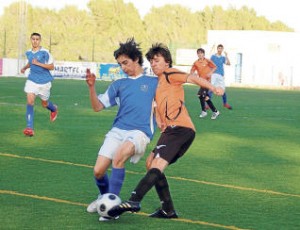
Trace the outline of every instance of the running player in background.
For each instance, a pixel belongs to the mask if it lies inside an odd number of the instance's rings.
[[[211,83],[215,86],[219,86],[223,88],[224,90],[224,95],[222,96],[223,104],[224,107],[231,110],[233,108],[227,102],[227,96],[225,91],[224,66],[225,65],[230,65],[230,61],[228,57],[227,52],[224,52],[225,56],[222,55],[224,48],[222,44],[219,44],[217,47],[217,53],[212,55],[210,59],[214,62],[217,67],[216,71],[212,74]],[[212,98],[212,95],[210,95],[210,98]]]
[[[148,170],[146,174],[140,181],[130,196],[129,200],[123,202],[119,205],[112,208],[108,213],[110,216],[118,216],[127,211],[136,212],[141,209],[140,203],[148,191],[154,186],[159,197],[162,206],[155,212],[150,215],[150,217],[159,218],[179,218],[175,211],[168,184],[164,171],[170,164],[174,164],[178,159],[182,157],[191,145],[195,137],[195,128],[186,108],[184,101],[184,91],[183,84],[190,83],[207,88],[216,94],[221,96],[224,90],[215,87],[206,80],[195,74],[190,74],[182,72],[172,67],[172,59],[170,51],[165,45],[160,43],[152,45],[146,55],[147,59],[150,63],[153,71],[158,77],[159,82],[156,92],[155,100],[157,105],[156,110],[156,116],[159,121],[158,125],[162,132],[154,150],[149,155],[147,159],[146,164]]]
[[[206,58],[205,57],[205,50],[202,48],[198,48],[200,49],[197,49],[198,60],[194,62],[190,72],[192,75],[196,70],[198,74],[198,76],[203,78],[210,82],[211,78],[211,76],[216,69],[216,65],[210,60]],[[219,116],[220,112],[216,109],[208,94],[209,89],[205,88],[206,87],[201,87],[198,92],[198,96],[200,101],[201,109],[201,113],[199,117],[202,118],[206,117],[207,115],[205,103],[207,103],[207,104],[212,111],[213,113],[211,117],[211,119],[215,119]]]
[[[58,112],[56,105],[49,101],[51,87],[52,86],[53,77],[49,71],[54,69],[53,59],[49,51],[40,46],[41,40],[41,35],[38,33],[32,33],[30,37],[32,46],[32,48],[26,52],[27,64],[21,69],[21,73],[25,73],[26,69],[31,68],[25,86],[24,90],[27,95],[26,118],[27,126],[23,132],[26,136],[34,136],[34,105],[36,96],[39,96],[41,100],[42,106],[50,111],[50,121],[53,122],[56,120]]]
[[[122,69],[129,77],[120,79],[111,83],[111,84],[104,94],[97,95],[95,88],[95,75],[87,71],[86,80],[89,89],[91,105],[96,113],[106,108],[119,104],[119,109],[112,126],[112,128],[106,135],[104,142],[99,151],[94,170],[94,174],[95,182],[99,190],[99,194],[112,193],[119,195],[125,176],[125,164],[128,159],[131,158],[130,162],[137,163],[144,154],[147,145],[153,137],[155,126],[153,112],[154,98],[158,80],[157,77],[144,75],[142,53],[138,44],[133,39],[128,39],[126,43],[120,43],[120,47],[114,52],[114,57]],[[97,212],[95,199],[87,208],[89,213]],[[112,163],[112,170],[109,179],[107,171]],[[107,221],[111,218],[100,217],[99,221]]]

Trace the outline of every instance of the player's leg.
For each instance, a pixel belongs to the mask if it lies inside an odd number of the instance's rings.
[[[133,143],[129,141],[125,141],[117,150],[115,156],[115,158],[113,159],[111,175],[109,181],[110,185],[109,188],[109,192],[114,194],[119,195],[120,192],[125,178],[125,167],[124,167],[126,162],[134,153],[134,148],[135,150]]]
[[[50,121],[53,122],[56,120],[58,113],[58,108],[56,104],[52,103],[49,99],[50,95],[50,91],[52,86],[51,82],[44,84],[40,86],[39,91],[39,97],[41,98],[42,106],[50,111]]]
[[[216,108],[213,103],[210,99],[208,95],[206,98],[206,102],[209,107],[213,113],[212,114],[211,119],[214,120],[220,115],[220,113]]]
[[[225,92],[222,97],[223,102],[223,106],[228,109],[232,110],[232,106],[227,103],[227,96],[226,92]]]
[[[220,87],[224,90],[224,94],[222,95],[222,99],[223,105],[225,108],[232,109],[232,108],[227,102],[227,95],[225,91],[225,81],[224,76],[223,76],[219,74],[215,74],[214,80],[214,84],[212,84],[216,87]]]
[[[92,213],[93,213],[97,212],[96,205],[97,198],[101,195],[107,193],[109,189],[109,181],[108,176],[106,172],[111,163],[111,159],[108,158],[104,156],[98,155],[96,163],[94,167],[94,177],[95,183],[99,191],[99,194],[95,200],[89,204],[87,208],[87,212]]]
[[[119,134],[123,137],[124,141],[121,145],[117,150],[112,164],[112,171],[110,179],[110,185],[109,192],[114,194],[119,195],[120,191],[122,187],[125,176],[125,164],[128,159],[131,158],[130,163],[137,163],[144,154],[148,143],[151,141],[142,131],[136,130],[125,131],[123,130],[118,130]]]
[[[212,74],[211,77],[211,84],[216,87],[219,85],[217,85],[218,83],[218,79],[220,75],[218,74]],[[211,101],[213,97],[213,92],[209,90],[207,93],[207,94],[210,99]],[[207,105],[206,109],[207,109],[211,108]]]
[[[155,212],[150,215],[149,216],[149,217],[160,218],[178,218],[178,216],[174,208],[173,202],[171,196],[168,183],[166,178],[164,174],[162,172],[161,176],[155,185],[156,190],[161,202],[162,206],[161,208],[160,208]]]
[[[114,136],[116,135],[113,130],[112,128],[106,135],[106,137],[103,144],[99,150],[97,160],[94,167],[94,177],[95,183],[99,191],[99,195],[97,197],[102,194],[109,192],[109,179],[107,174],[107,170],[111,164],[113,157],[121,143],[121,140],[119,140]],[[87,211],[91,213],[96,212],[97,212],[96,207],[96,202],[97,198],[92,202],[91,202],[87,208]]]
[[[159,196],[162,206],[162,207],[155,212],[150,215],[150,217],[161,218],[179,218],[174,208],[173,202],[171,196],[167,180],[164,174],[162,174],[159,179],[155,185],[156,190]],[[195,132],[193,130],[185,128],[178,128],[174,134],[174,139],[180,140],[175,144],[173,143],[171,148],[165,151],[168,152],[175,152],[175,155],[171,154],[165,159],[171,164],[175,163],[179,158],[183,156],[193,142],[195,136]],[[172,142],[172,138],[169,138],[169,141]]]
[[[200,88],[199,92],[198,90],[198,96],[200,101],[201,107],[201,112],[199,116],[201,118],[203,118],[207,116],[206,107],[206,100],[207,90],[203,88]]]
[[[99,191],[99,195],[100,193],[101,195],[107,193],[109,190],[109,179],[107,174],[107,170],[109,167],[111,163],[111,159],[108,158],[104,156],[98,155],[96,163],[94,167],[94,177],[96,185]]]
[[[36,96],[35,91],[36,93],[37,88],[36,84],[31,81],[27,80],[25,85],[24,90],[26,94],[27,99],[26,110],[26,116],[25,114],[26,122],[26,127],[23,132],[26,136],[33,136],[34,134],[34,104]]]

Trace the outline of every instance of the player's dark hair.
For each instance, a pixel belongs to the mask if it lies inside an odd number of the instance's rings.
[[[37,36],[41,38],[41,34],[37,33],[38,32],[33,32],[30,37],[35,36]]]
[[[222,44],[219,44],[217,47],[217,48],[222,47],[220,48],[224,48]]]
[[[143,63],[143,58],[140,46],[140,44],[136,43],[134,39],[135,38],[130,38],[124,43],[120,43],[119,42],[120,46],[117,50],[114,51],[114,56],[116,60],[120,55],[124,55],[128,56],[131,60],[136,61],[137,59],[139,60],[138,62],[142,67]]]
[[[153,59],[155,55],[160,55],[164,58],[167,63],[169,63],[169,66],[172,67],[172,58],[171,53],[168,47],[165,45],[161,43],[156,43],[154,44],[153,44],[151,48],[150,48],[146,54],[146,57],[148,61],[149,61]]]
[[[199,48],[198,50],[197,48],[197,53],[199,53],[200,52],[205,54],[205,50],[203,48]]]

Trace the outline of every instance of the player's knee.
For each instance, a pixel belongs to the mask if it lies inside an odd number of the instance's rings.
[[[105,174],[105,171],[94,168],[94,175],[97,179],[101,179]]]
[[[201,98],[206,98],[207,94],[204,90],[203,92],[200,92],[202,93],[198,96]]]
[[[125,164],[126,160],[122,158],[117,158],[117,157],[113,160],[112,165],[114,168],[123,168]]]
[[[46,108],[48,105],[48,101],[41,100],[43,101],[41,102],[43,107]]]

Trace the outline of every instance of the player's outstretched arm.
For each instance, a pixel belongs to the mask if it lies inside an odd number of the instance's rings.
[[[202,78],[199,78],[197,74],[189,74],[188,79],[187,77],[187,82],[190,83],[206,88],[212,91],[215,95],[220,96],[222,96],[224,94],[224,90],[222,88],[213,86],[210,82]]]
[[[95,87],[96,78],[95,74],[91,73],[89,68],[88,70],[87,68],[86,75],[86,82],[88,86],[89,90],[91,104],[94,111],[97,112],[101,111],[104,107],[103,105],[98,99],[97,93]]]

